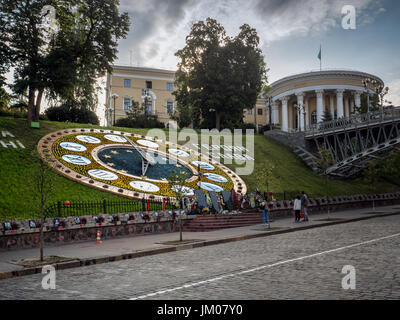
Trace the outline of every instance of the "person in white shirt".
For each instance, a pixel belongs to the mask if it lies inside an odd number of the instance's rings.
[[[300,220],[301,203],[301,199],[299,195],[298,195],[294,201],[294,205],[293,208],[295,212],[295,222],[299,222]]]

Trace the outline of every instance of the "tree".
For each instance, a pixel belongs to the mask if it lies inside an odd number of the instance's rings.
[[[4,89],[4,78],[1,77],[1,74],[0,76],[0,110],[2,109],[6,109],[8,106],[10,102],[11,98],[10,94]]]
[[[255,29],[246,24],[241,26],[239,34],[235,37],[228,37],[223,27],[215,19],[207,18],[205,22],[201,21],[193,24],[190,34],[186,38],[186,46],[175,54],[180,60],[175,80],[176,90],[172,93],[176,96],[179,123],[187,124],[188,117],[198,124],[202,118],[205,125],[219,129],[224,122],[234,119],[242,119],[244,109],[253,107],[262,88],[266,84],[265,63],[259,47],[259,38]]]
[[[30,177],[29,184],[33,200],[40,212],[41,221],[40,226],[40,239],[39,243],[40,253],[40,261],[43,261],[44,255],[43,253],[44,249],[44,243],[43,230],[46,219],[48,216],[48,212],[44,209],[47,203],[53,192],[55,174],[51,171],[55,164],[53,160],[52,161],[48,155],[43,159],[35,152],[32,156],[35,162],[35,166]]]
[[[273,175],[273,172],[275,168],[275,166],[271,163],[267,161],[265,165],[264,163],[263,166],[261,170],[259,170],[256,178],[257,182],[257,184],[263,186],[265,183],[266,187],[266,191],[270,191],[269,188],[269,183]]]
[[[322,175],[325,179],[325,192],[327,204],[328,218],[329,220],[329,212],[330,214],[329,207],[328,197],[329,193],[329,177],[328,168],[333,165],[333,160],[330,151],[323,146],[318,148],[318,155],[320,156],[315,158],[314,161],[318,167],[318,171],[320,175]]]
[[[125,37],[129,29],[129,18],[127,13],[119,14],[118,9],[119,0],[3,0],[0,5],[0,53],[4,54],[0,60],[0,68],[5,69],[15,66],[13,91],[19,94],[28,91],[28,122],[38,121],[43,95],[47,92],[50,98],[58,98],[62,100],[76,100],[85,105],[90,105],[95,93],[95,84],[98,78],[112,70],[112,63],[116,57],[118,40]],[[55,10],[56,20],[48,19],[51,14],[51,7]]]
[[[374,193],[376,183],[379,179],[379,169],[376,162],[372,161],[368,161],[367,164],[367,168],[363,170],[363,179],[368,186],[369,186],[371,190],[371,194]],[[372,202],[373,206],[373,211],[375,211],[375,203],[374,198]]]
[[[322,121],[324,122],[328,121],[332,121],[333,119],[332,115],[329,109],[325,108],[324,112],[322,116]]]
[[[168,182],[169,186],[170,185],[175,197],[179,204],[181,204],[181,202],[185,196],[185,195],[188,191],[187,179],[189,178],[187,172],[185,171],[178,171],[172,170],[172,171],[171,175],[167,178]],[[183,229],[182,220],[182,216],[180,213],[178,216],[180,228],[180,241],[184,240],[183,239],[183,234],[182,236]],[[184,210],[187,215],[187,209],[185,205],[184,204]]]
[[[354,108],[354,112],[357,114],[363,113],[367,113],[368,109],[368,99],[366,94],[362,94],[361,97],[361,102],[359,107],[355,106]],[[375,95],[370,96],[369,100],[370,108],[369,107],[370,112],[378,111],[379,109],[379,97],[377,94],[373,94]]]

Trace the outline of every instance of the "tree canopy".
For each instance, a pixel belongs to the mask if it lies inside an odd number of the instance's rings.
[[[118,40],[125,37],[129,29],[129,18],[127,13],[120,14],[118,10],[119,0],[3,0],[0,5],[0,71],[5,73],[11,66],[15,67],[13,89],[15,93],[28,95],[28,121],[38,121],[43,94],[47,93],[50,97],[62,100],[73,100],[85,106],[93,107],[92,101],[95,95],[95,84],[97,79],[112,69],[112,64],[116,57]]]
[[[218,129],[226,123],[238,118],[242,122],[243,110],[254,107],[259,93],[266,83],[266,67],[259,44],[259,38],[255,29],[246,24],[241,26],[239,34],[234,37],[227,36],[224,28],[215,19],[207,18],[205,22],[201,21],[193,24],[190,34],[186,38],[186,46],[175,54],[180,59],[176,76],[176,90],[174,94],[177,100],[178,120],[180,126],[186,126],[191,123],[199,123],[202,119],[204,127],[214,127]]]

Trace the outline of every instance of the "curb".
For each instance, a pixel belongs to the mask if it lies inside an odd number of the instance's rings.
[[[323,227],[360,221],[383,217],[391,216],[400,214],[400,212],[394,212],[396,213],[378,214],[369,216],[323,223],[293,228],[285,228],[281,230],[232,237],[201,241],[190,244],[179,245],[162,248],[151,249],[114,256],[110,256],[75,260],[53,264],[52,265],[56,270],[60,270],[105,263],[136,258],[171,252],[197,248],[226,243],[276,235]],[[35,274],[42,273],[42,267],[32,267],[19,270],[0,272],[0,280]]]

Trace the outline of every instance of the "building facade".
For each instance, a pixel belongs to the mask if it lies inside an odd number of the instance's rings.
[[[373,88],[364,88],[362,81],[367,78],[377,81],[378,84],[384,85],[383,81],[379,78],[373,75],[366,73],[357,71],[337,70],[322,70],[324,71],[311,72],[298,74],[286,77],[271,84],[271,89],[268,94],[269,96],[268,106],[271,110],[271,123],[279,125],[282,131],[288,132],[302,130],[308,126],[323,121],[324,110],[328,110],[333,118],[341,118],[348,117],[355,111],[355,107],[361,105],[361,93],[372,95],[374,94]]]
[[[175,99],[172,93],[174,90],[174,71],[141,67],[123,66],[114,66],[113,73],[107,75],[106,86],[106,125],[113,125],[116,120],[126,117],[128,112],[131,108],[132,100],[145,104],[145,112],[149,115],[157,117],[159,121],[166,123],[170,120],[170,115],[175,111]]]
[[[343,70],[324,70],[313,72],[303,73],[289,76],[272,83],[267,97],[260,97],[253,108],[244,110],[243,119],[245,123],[253,123],[259,132],[264,125],[271,124],[280,127],[282,131],[289,132],[303,130],[311,125],[322,121],[325,110],[329,110],[332,118],[338,118],[349,117],[361,103],[361,94],[374,94],[373,88],[364,88],[362,81],[367,78],[374,80],[379,84],[384,85],[383,81],[376,76],[364,72]],[[107,74],[105,95],[106,115],[105,125],[111,126],[117,120],[126,116],[131,107],[132,100],[145,104],[145,112],[156,117],[160,121],[166,124],[171,120],[171,116],[175,110],[176,104],[175,97],[173,96],[175,71],[140,67],[124,66],[114,66],[113,74]]]
[[[160,121],[166,124],[170,121],[176,105],[175,98],[172,94],[174,90],[174,83],[175,71],[141,67],[123,66],[114,66],[113,73],[106,76],[106,88],[105,103],[106,107],[105,126],[112,126],[116,120],[126,117],[131,107],[131,103],[132,99],[144,105],[147,114],[155,116]],[[245,110],[244,115],[244,123],[254,123],[258,129],[267,124],[266,111],[266,99],[258,99],[255,108]]]

